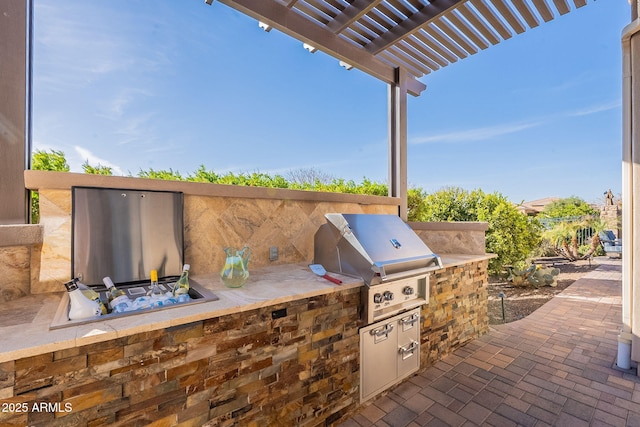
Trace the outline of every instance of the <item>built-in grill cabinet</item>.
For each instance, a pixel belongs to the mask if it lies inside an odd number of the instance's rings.
[[[364,282],[362,289],[362,319],[364,326],[360,331],[361,366],[360,375],[361,401],[367,400],[418,370],[420,361],[420,308],[429,302],[429,273],[443,267],[440,257],[432,252],[414,231],[396,215],[331,213],[325,215],[327,222],[317,230],[314,241],[314,262],[322,265],[329,271],[361,278]]]
[[[386,319],[363,328],[360,331],[361,375],[360,400],[365,401],[417,371],[420,365],[420,308],[412,310]]]

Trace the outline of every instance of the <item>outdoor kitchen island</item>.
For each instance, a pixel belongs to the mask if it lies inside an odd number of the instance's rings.
[[[361,281],[337,275],[344,283],[338,286],[312,274],[305,265],[286,265],[255,270],[254,278],[241,289],[225,289],[216,277],[194,278],[198,283],[214,292],[220,300],[55,330],[48,330],[60,295],[39,295],[45,304],[32,323],[2,327],[3,345],[0,355],[0,390],[3,403],[25,404],[29,411],[2,411],[0,422],[18,425],[142,425],[161,419],[168,425],[234,425],[323,425],[343,419],[356,411],[359,405],[359,313]],[[433,280],[432,302],[423,308],[421,343],[427,351],[423,352],[422,368],[432,364],[445,345],[456,346],[482,333],[483,323],[480,299],[486,299],[486,292],[476,276],[486,261],[478,257],[444,256],[445,269],[433,275],[444,280]],[[464,337],[455,333],[450,311],[464,311],[474,332]],[[59,411],[32,412],[33,405],[43,402],[57,403]],[[454,274],[461,275],[458,290],[467,294],[455,296],[445,288],[456,286],[450,279]],[[1,309],[0,324],[7,324],[6,311]]]
[[[210,195],[190,195],[186,186],[187,243],[186,259],[195,259],[192,280],[216,294],[218,300],[64,328],[49,329],[60,303],[61,289],[43,292],[43,280],[31,284],[31,294],[0,305],[0,334],[3,338],[0,356],[0,398],[3,406],[0,423],[18,425],[194,425],[330,425],[344,420],[359,410],[359,335],[362,280],[337,275],[344,283],[338,286],[312,273],[305,262],[290,262],[273,265],[257,260],[248,283],[240,289],[224,289],[217,276],[218,265],[207,270],[206,260],[193,251],[203,243],[196,241],[193,207],[207,205]],[[420,311],[420,369],[424,369],[444,355],[487,331],[487,265],[490,255],[484,254],[484,239],[472,238],[485,232],[486,226],[475,224],[411,224],[420,236],[427,232],[433,240],[427,244],[441,255],[444,268],[430,273],[429,303]],[[46,192],[41,188],[42,214],[68,218],[67,189]],[[324,211],[386,212],[387,207],[358,204],[322,207],[321,203],[338,203],[334,200],[307,201]],[[29,268],[43,279],[47,254],[35,244],[31,252],[40,256],[39,264]],[[43,248],[50,237],[65,233],[63,226],[52,230],[44,218]],[[441,249],[455,246],[463,241],[459,254],[447,253]],[[307,229],[305,241],[312,241],[317,224]],[[110,187],[120,187],[129,180],[109,180]]]

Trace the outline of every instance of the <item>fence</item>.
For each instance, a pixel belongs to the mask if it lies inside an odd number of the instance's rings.
[[[537,218],[539,222],[545,230],[549,230],[559,223],[569,223],[580,222],[591,219],[599,219],[599,214],[593,214],[595,215],[580,216],[556,218]],[[594,227],[585,227],[577,230],[576,233],[579,246],[590,244],[591,239],[595,233]]]

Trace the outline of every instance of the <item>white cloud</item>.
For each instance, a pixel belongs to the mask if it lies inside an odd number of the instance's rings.
[[[124,174],[120,167],[110,162],[95,155],[87,149],[79,146],[74,146],[74,149],[79,157],[82,159],[83,164],[86,160],[90,165],[95,166],[99,165],[112,168],[113,175],[124,175]]]
[[[456,131],[427,136],[415,137],[410,140],[410,143],[415,144],[442,143],[454,143],[480,141],[487,140],[504,135],[515,133],[541,125],[543,121],[534,121],[536,122],[513,123]]]
[[[589,107],[583,109],[568,113],[569,116],[584,116],[606,111],[612,110],[618,108],[622,105],[620,99],[615,101],[609,102]]]
[[[470,142],[488,140],[501,136],[519,132],[542,125],[542,124],[563,117],[574,117],[585,116],[615,109],[621,107],[621,100],[616,100],[595,105],[582,109],[560,113],[541,118],[534,121],[512,123],[500,124],[492,126],[441,133],[437,134],[411,138],[410,143],[415,144],[442,143],[451,143]]]
[[[117,139],[115,142],[119,145],[123,145],[134,144],[142,146],[153,146],[152,150],[158,151],[160,147],[156,146],[158,138],[155,131],[153,119],[155,115],[152,113],[145,113],[132,116],[130,115],[125,119],[115,125],[114,133]]]

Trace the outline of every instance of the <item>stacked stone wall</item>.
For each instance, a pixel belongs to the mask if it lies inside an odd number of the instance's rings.
[[[488,292],[487,288],[488,278],[487,273],[488,261],[480,261],[437,271],[430,276],[430,304],[422,308],[422,316],[423,322],[421,340],[422,349],[421,356],[421,366],[426,367],[430,366],[450,352],[470,341],[488,332],[489,327],[488,310]]]
[[[338,424],[359,410],[359,336],[361,301],[360,289],[355,288],[325,295],[267,307],[56,352],[52,352],[0,364],[0,404],[14,403],[13,408],[27,408],[24,412],[8,409],[0,413],[0,425],[31,426],[140,426],[147,425],[212,426],[321,426]],[[487,260],[447,268],[432,274],[430,280],[430,304],[422,309],[421,369],[425,369],[452,351],[488,331],[487,298]],[[45,405],[45,410],[33,411],[34,406]]]
[[[358,329],[360,289],[350,290],[165,329],[109,341],[45,354],[0,364],[0,388],[3,392],[1,403],[15,404],[0,413],[0,425],[61,426],[124,426],[163,425],[198,426],[263,425],[302,426],[329,425],[354,410],[358,402],[359,364],[358,360],[359,348]],[[48,402],[54,405],[41,412],[32,409]]]
[[[0,276],[0,302],[7,302],[30,294],[30,274],[31,246],[12,246],[8,247],[0,247],[0,271],[3,273]]]

